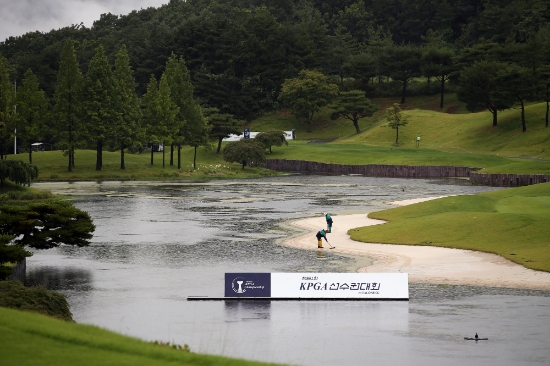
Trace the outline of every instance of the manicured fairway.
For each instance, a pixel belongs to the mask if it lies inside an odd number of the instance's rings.
[[[351,239],[367,242],[416,245],[427,245],[474,250],[497,254],[528,268],[550,272],[550,182],[526,187],[514,188],[468,196],[454,196],[372,213],[368,217],[389,221],[385,224],[350,230]]]

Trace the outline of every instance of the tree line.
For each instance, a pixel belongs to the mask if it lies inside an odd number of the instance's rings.
[[[17,119],[21,125],[18,135],[27,143],[41,139],[55,142],[68,155],[68,170],[74,165],[74,147],[94,147],[97,151],[96,169],[102,169],[101,151],[105,148],[121,151],[121,169],[126,148],[154,142],[170,147],[170,165],[183,144],[197,147],[207,144],[208,138],[217,139],[219,152],[223,136],[240,131],[245,123],[268,111],[288,106],[311,127],[313,112],[324,105],[335,106],[334,116],[352,120],[358,133],[357,118],[371,114],[374,107],[364,99],[383,96],[399,96],[402,104],[411,93],[440,93],[440,108],[444,108],[445,91],[451,86],[472,112],[487,108],[493,115],[493,124],[497,125],[497,112],[519,104],[522,110],[526,100],[549,100],[548,72],[550,61],[550,3],[540,0],[462,0],[451,3],[442,0],[344,1],[247,1],[173,0],[159,8],[147,8],[122,16],[104,14],[91,28],[75,25],[46,33],[32,32],[0,42],[0,135],[0,154],[6,153]],[[311,70],[329,78],[331,92],[320,101],[308,101],[300,108],[298,90],[305,85],[302,74]],[[47,122],[39,122],[45,115],[51,116]],[[524,117],[521,129],[527,130]],[[35,128],[41,123],[48,129]],[[17,95],[13,92],[17,81]]]
[[[138,96],[145,94],[151,73],[159,81],[172,52],[185,58],[195,90],[195,95],[200,105],[218,108],[220,112],[233,114],[239,119],[249,121],[265,112],[279,108],[277,96],[285,79],[296,77],[302,69],[314,69],[343,81],[351,78],[364,80],[363,84],[350,86],[347,90],[364,89],[369,98],[395,93],[394,88],[383,83],[367,86],[368,75],[360,67],[368,67],[369,54],[378,57],[383,46],[395,45],[420,46],[428,44],[441,46],[457,54],[466,47],[488,43],[525,43],[537,32],[547,26],[550,20],[550,4],[545,0],[398,0],[384,1],[362,0],[251,0],[190,0],[172,0],[162,7],[137,10],[125,15],[104,14],[89,28],[77,24],[45,33],[31,32],[19,37],[10,37],[0,44],[0,54],[7,58],[12,68],[12,79],[21,80],[28,68],[34,72],[47,96],[52,97],[56,87],[60,53],[67,38],[74,38],[78,61],[84,74],[97,47],[102,44],[107,57],[112,63],[122,45],[126,45],[137,84]],[[382,82],[386,76],[389,59],[376,73]],[[388,54],[390,59],[399,51]]]

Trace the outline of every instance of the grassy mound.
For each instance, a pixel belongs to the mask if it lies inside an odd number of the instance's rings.
[[[14,280],[12,281],[0,281],[0,307],[9,308],[34,312],[50,316],[64,320],[72,321],[72,316],[67,302],[65,296],[57,292],[49,291],[42,287],[26,287],[19,281]]]
[[[114,365],[150,366],[155,365],[266,365],[261,363],[211,356],[200,355],[189,352],[184,348],[179,350],[171,347],[150,343],[121,335],[92,326],[66,322],[46,316],[3,308],[0,308],[0,363],[6,365],[41,365],[48,366],[79,365],[83,366]]]
[[[473,250],[497,254],[528,268],[550,272],[550,249],[548,242],[550,235],[550,182],[531,186],[484,193],[470,196],[453,196],[373,213],[368,217],[389,221],[386,224],[353,229],[349,233],[352,239],[365,242],[417,245],[426,245]]]

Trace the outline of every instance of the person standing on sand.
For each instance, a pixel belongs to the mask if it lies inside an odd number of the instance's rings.
[[[330,214],[328,213],[323,213],[325,217],[327,224],[327,233],[331,233],[331,232],[333,221]]]
[[[318,244],[318,248],[323,248],[322,243],[322,238],[324,238],[327,243],[328,241],[326,235],[326,233],[324,229],[321,229],[316,235],[317,240]]]

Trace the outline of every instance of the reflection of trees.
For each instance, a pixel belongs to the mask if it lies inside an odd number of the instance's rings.
[[[60,291],[69,290],[83,292],[92,290],[92,286],[93,276],[91,271],[87,269],[75,268],[44,267],[33,270],[27,269],[27,272],[25,284],[27,286],[42,286],[49,290]]]
[[[225,301],[225,307],[226,319],[235,321],[255,319],[270,319],[271,301],[261,300],[263,301]]]

